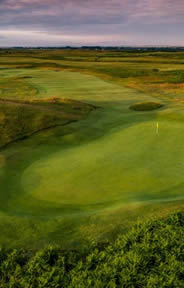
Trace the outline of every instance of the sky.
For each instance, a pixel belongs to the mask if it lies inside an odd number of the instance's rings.
[[[110,46],[108,45],[119,46],[184,46],[184,0],[0,0],[0,46],[64,46],[68,45],[73,46],[89,45],[92,46],[97,45]]]

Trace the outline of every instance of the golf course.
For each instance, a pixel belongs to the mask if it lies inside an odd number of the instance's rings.
[[[107,56],[97,63],[93,55],[87,55],[88,59],[79,60],[78,52],[69,59],[59,59],[59,55],[27,55],[17,55],[1,56],[0,75],[0,129],[5,129],[0,138],[0,214],[0,225],[1,229],[0,244],[6,247],[29,247],[38,248],[51,243],[62,244],[65,248],[78,247],[92,241],[116,237],[117,232],[127,230],[136,220],[163,215],[183,207],[184,195],[184,183],[183,179],[184,163],[184,112],[182,99],[183,87],[176,81],[168,86],[160,85],[153,91],[153,84],[150,84],[150,77],[154,77],[155,85],[159,82],[159,75],[165,79],[162,83],[168,83],[174,70],[173,79],[178,77],[178,73],[181,69],[180,58],[167,60],[172,62],[168,63],[159,54],[155,65],[148,58],[149,76],[142,72],[145,59],[140,54],[140,64],[128,55],[128,60],[120,62],[118,57],[116,71],[125,71],[127,66],[131,67],[131,73],[124,76],[114,73],[115,65]],[[112,66],[111,74],[105,72],[106,68],[109,72],[108,65]],[[161,72],[154,69],[157,64]],[[172,67],[173,63],[173,71],[166,66]],[[20,109],[18,118],[17,109]]]

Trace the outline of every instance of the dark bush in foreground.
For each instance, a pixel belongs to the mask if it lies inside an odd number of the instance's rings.
[[[2,250],[0,253],[0,287],[6,288],[7,287],[17,288],[22,287],[30,288],[49,287],[58,288],[67,287],[84,288],[91,287],[102,288],[127,287],[136,288],[140,287],[157,288],[167,287],[175,288],[184,287],[184,213],[177,213],[165,219],[160,220],[150,221],[144,224],[138,224],[128,233],[119,237],[113,244],[109,244],[92,247],[86,253],[81,253],[74,251],[67,252],[57,247],[48,247],[32,255],[27,252],[14,250],[6,252]]]
[[[163,108],[163,104],[159,103],[151,102],[145,102],[141,103],[136,103],[130,106],[130,109],[137,111],[149,111],[161,108],[162,106]]]

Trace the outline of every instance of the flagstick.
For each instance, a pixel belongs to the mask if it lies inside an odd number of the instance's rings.
[[[159,123],[157,121],[156,128],[156,133],[158,136],[159,128]]]

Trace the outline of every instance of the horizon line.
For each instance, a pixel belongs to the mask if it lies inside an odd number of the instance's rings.
[[[88,47],[86,48],[91,47],[91,48],[95,47],[106,48],[110,47],[115,48],[184,48],[184,46],[180,45],[57,45],[59,46],[55,45],[19,45],[21,46],[17,45],[16,46],[10,45],[12,46],[0,46],[0,49],[7,48],[84,48]]]

